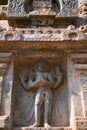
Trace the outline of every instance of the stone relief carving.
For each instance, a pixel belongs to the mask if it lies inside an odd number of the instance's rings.
[[[52,0],[45,0],[47,1],[42,0],[38,1],[39,0],[34,0],[33,2],[34,10],[28,14],[30,15],[28,16],[33,15],[56,15],[56,11],[55,13],[52,9]]]
[[[21,16],[27,16],[28,13],[29,15],[30,11],[32,15],[35,14],[37,14],[35,15],[42,13],[40,14],[44,13],[42,14],[46,14],[50,15],[48,14],[53,15],[50,13],[53,13],[54,16],[55,12],[50,11],[52,10],[50,9],[47,9],[47,5],[49,5],[49,1],[45,1],[45,4],[43,0],[42,2],[39,1],[40,2],[38,6],[37,2],[38,4],[38,1],[33,1],[33,3],[31,0],[25,1],[27,0],[14,0],[12,1],[10,0],[9,5],[8,11],[9,9],[8,13],[10,17],[10,14],[12,17],[12,13],[15,17],[16,15]],[[51,8],[51,6],[49,7]],[[36,11],[33,11],[34,10]]]
[[[80,68],[79,72],[78,70],[79,79],[79,83],[81,87],[81,90],[83,102],[83,113],[85,118],[87,115],[87,106],[86,108],[87,100],[87,65],[86,63],[84,67],[83,65],[82,68]],[[86,68],[85,67],[86,65]],[[84,70],[83,71],[83,69],[84,69]]]
[[[46,67],[44,62],[43,61],[39,61],[36,66],[36,72],[31,71],[28,75],[25,73],[21,74],[20,77],[20,81],[24,89],[27,91],[31,90],[34,91],[36,90],[35,105],[35,124],[29,127],[40,127],[40,119],[41,115],[40,110],[41,112],[42,105],[44,102],[44,115],[43,113],[44,119],[44,127],[49,128],[47,127],[52,127],[49,124],[50,113],[52,108],[52,102],[53,96],[52,91],[58,88],[61,83],[62,83],[63,77],[63,73],[59,65],[54,68],[53,70],[49,70],[48,68],[44,68]]]
[[[21,16],[26,16],[26,12],[24,10],[24,0],[11,0],[9,1],[8,12],[9,16],[12,16],[13,13],[14,16],[18,16],[16,15]]]
[[[83,86],[87,84],[87,70],[79,70],[78,73],[79,77],[80,85]]]
[[[83,32],[83,33],[87,33],[87,25],[83,25],[81,26],[80,26],[79,30]]]
[[[87,17],[87,0],[84,0],[80,2],[79,7],[79,16],[83,17]]]
[[[0,28],[0,49],[2,53],[0,53],[0,129],[13,130],[34,130],[53,129],[63,130],[87,129],[87,63],[87,47],[86,43],[87,37],[87,0],[82,1],[79,7],[79,16],[78,18],[77,0],[7,0],[0,0],[0,20],[4,23]],[[8,21],[9,25],[16,28],[5,27],[6,26],[3,20],[4,19]],[[36,61],[42,56],[49,64],[43,61],[39,61],[36,65]],[[62,67],[66,72],[65,79],[63,76]],[[74,56],[71,56],[77,52],[78,53],[75,58],[71,59]],[[44,127],[46,128],[33,128],[36,127]],[[7,52],[13,52],[14,56],[10,53]],[[56,128],[48,128],[50,127],[58,127]],[[61,64],[62,68],[58,65]],[[3,53],[5,51],[8,53]],[[18,75],[20,72],[20,76]]]
[[[19,41],[20,39],[20,35],[17,31],[12,28],[9,28],[9,30],[5,30],[7,29],[5,28],[0,27],[0,38],[3,40],[8,41],[12,41],[16,40]]]
[[[2,96],[3,86],[5,74],[7,70],[7,68],[8,68],[6,63],[0,63],[0,116],[2,113]]]
[[[8,53],[2,52],[4,53],[0,53],[0,122],[2,122],[0,126],[0,130],[1,129],[5,127],[6,129],[10,129],[11,127],[11,123],[10,125],[11,121],[11,106],[10,108],[11,104],[11,98],[13,82],[13,57],[12,53]]]
[[[6,19],[7,15],[7,5],[0,5],[0,18]]]
[[[47,9],[44,3],[41,3],[38,8],[38,9],[35,10],[29,13],[29,17],[31,15],[54,15],[55,17],[56,13],[52,10],[50,9],[52,8]]]
[[[76,102],[74,101],[75,104],[79,103],[78,104],[75,109],[75,116],[76,116],[80,117],[76,119],[78,120],[82,120],[80,119],[84,118],[82,119],[86,118],[87,114],[87,56],[85,52],[85,54],[83,53],[84,54],[78,53],[80,54],[76,53],[78,54],[72,54],[72,58],[74,62],[73,61],[75,69],[76,72],[74,73],[77,78],[76,79],[74,83],[77,84],[75,89],[74,92],[75,92],[74,94],[75,98],[73,98],[77,100]],[[84,33],[86,31],[85,29],[84,31],[84,26],[82,26],[81,29],[83,29]],[[80,125],[78,125],[77,128],[78,129],[80,128],[81,130]],[[78,99],[76,99],[76,96],[78,96]],[[85,128],[87,128],[86,124],[85,126],[84,124]],[[86,30],[86,26],[85,28]],[[77,112],[76,110],[77,108]]]
[[[74,1],[70,0],[62,0],[62,4],[61,9],[58,15],[56,16],[77,16],[78,12],[77,5],[78,7],[78,3],[77,0],[72,0]],[[61,2],[60,1],[60,3],[61,3]]]
[[[39,1],[35,0],[31,1],[32,0],[15,0],[11,1],[11,0],[9,1],[9,5],[8,12],[9,16],[27,16],[28,14],[28,17],[30,12],[30,15],[41,15],[39,14],[48,15],[54,15],[59,14],[56,16],[77,16],[77,0],[72,0],[74,1],[68,0],[69,1],[61,0],[63,1],[59,0],[37,0]]]
[[[20,41],[18,40],[25,41],[56,41],[71,40],[84,40],[84,39],[86,40],[87,39],[87,35],[86,30],[87,32],[87,27],[86,25],[79,27],[81,28],[76,28],[75,26],[71,25],[66,29],[58,29],[50,27],[49,28],[45,27],[34,28],[30,29],[32,28],[25,29],[21,29],[15,28],[17,29],[11,28],[10,27],[7,31],[6,28],[2,28],[1,26],[0,30],[0,41]]]
[[[80,40],[85,39],[85,35],[78,29],[75,28],[75,26],[71,25],[69,26],[68,26],[67,30],[65,30],[62,34],[62,38],[65,39],[70,40],[68,39],[72,40],[70,39],[74,40],[78,40],[79,39]]]
[[[40,4],[44,3],[46,6],[47,8],[48,6],[48,8],[52,6],[52,0],[33,0],[33,4],[34,8],[38,8]]]

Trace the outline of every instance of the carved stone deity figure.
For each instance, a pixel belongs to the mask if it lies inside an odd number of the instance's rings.
[[[20,80],[22,85],[24,89],[28,91],[31,90],[36,90],[35,105],[35,124],[29,127],[40,127],[40,115],[41,115],[40,111],[43,103],[44,103],[44,127],[49,128],[47,127],[52,127],[49,124],[49,120],[50,114],[52,107],[53,96],[52,92],[53,90],[58,88],[62,81],[63,77],[62,71],[59,65],[55,67],[56,68],[50,70],[47,68],[51,67],[47,64],[45,66],[44,62],[40,61],[37,63],[36,70],[34,73],[31,69],[31,71],[29,75],[23,74],[20,75]]]
[[[52,0],[33,0],[33,6],[34,8],[38,8],[40,4],[44,3],[46,6],[48,8],[52,6]]]
[[[58,0],[53,0],[55,1],[49,0],[33,0],[33,11],[29,12],[28,16],[37,15],[43,15],[52,16],[50,15],[55,16],[57,12],[58,14],[60,10],[60,5]]]

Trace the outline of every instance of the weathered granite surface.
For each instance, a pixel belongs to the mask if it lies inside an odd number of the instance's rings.
[[[77,0],[4,0],[0,2],[0,130],[87,130],[87,0],[82,0],[79,6]]]

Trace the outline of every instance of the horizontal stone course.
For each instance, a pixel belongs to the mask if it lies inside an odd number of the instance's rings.
[[[70,127],[58,127],[46,128],[42,127],[38,128],[34,128],[24,127],[15,127],[11,130],[72,130],[72,128]]]

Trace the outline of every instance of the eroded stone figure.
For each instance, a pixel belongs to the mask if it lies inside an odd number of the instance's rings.
[[[59,13],[60,9],[60,7],[59,0],[52,0],[54,1],[50,0],[35,0],[31,1],[33,0],[28,0],[26,3],[26,0],[25,1],[25,5],[27,5],[28,9],[27,10],[29,11],[26,11],[29,15],[27,16],[34,15],[42,15],[40,14],[49,15],[56,15],[56,13]],[[31,6],[33,7],[30,7],[30,3],[32,3]],[[28,10],[31,9],[30,11]],[[25,9],[26,10],[26,6]]]
[[[52,127],[49,124],[49,118],[52,107],[53,96],[52,91],[53,89],[57,89],[61,82],[62,82],[63,76],[61,69],[59,66],[55,67],[53,71],[49,70],[51,71],[44,70],[45,66],[43,62],[39,61],[37,65],[36,72],[30,72],[32,73],[28,75],[30,76],[25,75],[25,74],[20,76],[20,80],[22,85],[27,91],[36,89],[37,90],[35,100],[35,124],[29,127],[40,127],[40,115],[41,115],[40,113],[43,102],[44,104],[44,127]]]

